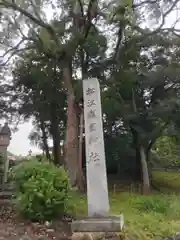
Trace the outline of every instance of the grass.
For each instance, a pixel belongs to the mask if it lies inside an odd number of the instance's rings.
[[[156,171],[152,173],[153,179],[154,184],[160,188],[163,191],[169,192],[170,191],[180,191],[180,172],[168,172],[160,171]]]
[[[127,192],[110,192],[109,195],[110,197],[111,215],[118,215],[122,213],[124,214],[126,228],[125,229],[129,235],[134,236],[130,239],[161,239],[164,237],[171,236],[180,230],[180,194],[175,193],[169,194],[168,188],[177,190],[179,185],[179,191],[180,189],[180,173],[175,174],[171,172],[171,173],[162,172],[162,173],[155,172],[153,175],[154,181],[164,189],[166,189],[166,193],[154,193],[150,196],[143,196],[139,194]],[[74,207],[73,213],[78,216],[87,216],[87,200],[85,195],[81,195],[77,193],[73,193],[72,199]]]
[[[123,213],[125,218],[125,224],[129,233],[133,232],[134,235],[143,234],[148,239],[154,239],[155,236],[160,238],[169,236],[174,234],[179,231],[180,221],[180,196],[174,195],[159,195],[155,194],[151,196],[145,196],[137,195],[133,193],[110,193],[110,197],[111,215],[118,215]],[[76,193],[73,193],[74,214],[78,216],[87,216],[87,201],[86,196],[80,195]]]

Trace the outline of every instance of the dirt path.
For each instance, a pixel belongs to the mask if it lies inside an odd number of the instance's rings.
[[[70,229],[70,225],[66,222],[57,221],[51,224],[47,224],[41,225],[37,223],[26,222],[21,220],[17,218],[15,211],[11,208],[13,207],[9,207],[5,206],[7,207],[1,207],[0,210],[0,240],[53,240],[65,240],[70,239],[71,233]]]

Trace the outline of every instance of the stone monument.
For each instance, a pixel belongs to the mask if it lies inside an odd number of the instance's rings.
[[[84,111],[85,127],[86,153],[86,161],[87,183],[88,212],[88,218],[72,222],[72,232],[119,232],[121,227],[121,221],[120,217],[109,217],[109,202],[107,181],[106,166],[105,158],[104,141],[102,119],[101,101],[100,94],[100,88],[98,80],[95,78],[90,78],[92,79],[83,80]]]
[[[11,133],[10,129],[7,122],[6,124],[5,122],[4,126],[1,126],[0,124],[0,155],[2,156],[4,163],[2,168],[4,169],[2,178],[2,182],[0,183],[5,183],[7,182],[7,178],[9,166],[9,160],[7,156],[7,147],[9,146],[11,138]]]

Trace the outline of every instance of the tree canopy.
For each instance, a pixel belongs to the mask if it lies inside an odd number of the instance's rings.
[[[84,153],[82,145],[84,141],[84,129],[81,121],[83,112],[82,79],[96,77],[100,80],[101,88],[104,130],[107,161],[108,168],[112,171],[116,169],[131,169],[144,185],[144,192],[148,191],[150,184],[148,166],[151,160],[151,150],[156,141],[172,125],[178,129],[179,103],[180,44],[179,37],[179,30],[177,26],[179,19],[175,19],[171,26],[167,26],[168,17],[177,11],[180,1],[176,0],[135,0],[114,1],[80,0],[55,0],[51,2],[45,0],[23,1],[0,0],[1,15],[0,20],[0,32],[1,63],[2,87],[9,93],[6,103],[6,111],[13,115],[21,116],[25,120],[33,118],[35,128],[34,135],[34,139],[39,140],[47,157],[56,164],[64,164],[69,173],[71,184],[83,188],[83,174],[82,167]],[[51,137],[53,141],[53,159],[50,155],[48,141]],[[12,80],[7,82],[8,77]]]

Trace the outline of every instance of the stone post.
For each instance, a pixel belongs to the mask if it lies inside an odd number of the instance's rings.
[[[92,79],[83,80],[84,111],[85,129],[86,151],[86,161],[87,183],[88,212],[88,218],[80,220],[77,220],[72,223],[72,232],[119,232],[121,228],[122,218],[114,216],[110,216],[109,209],[109,202],[107,181],[106,166],[105,158],[104,141],[103,130],[102,117],[101,102],[99,81],[95,78],[90,78]]]

